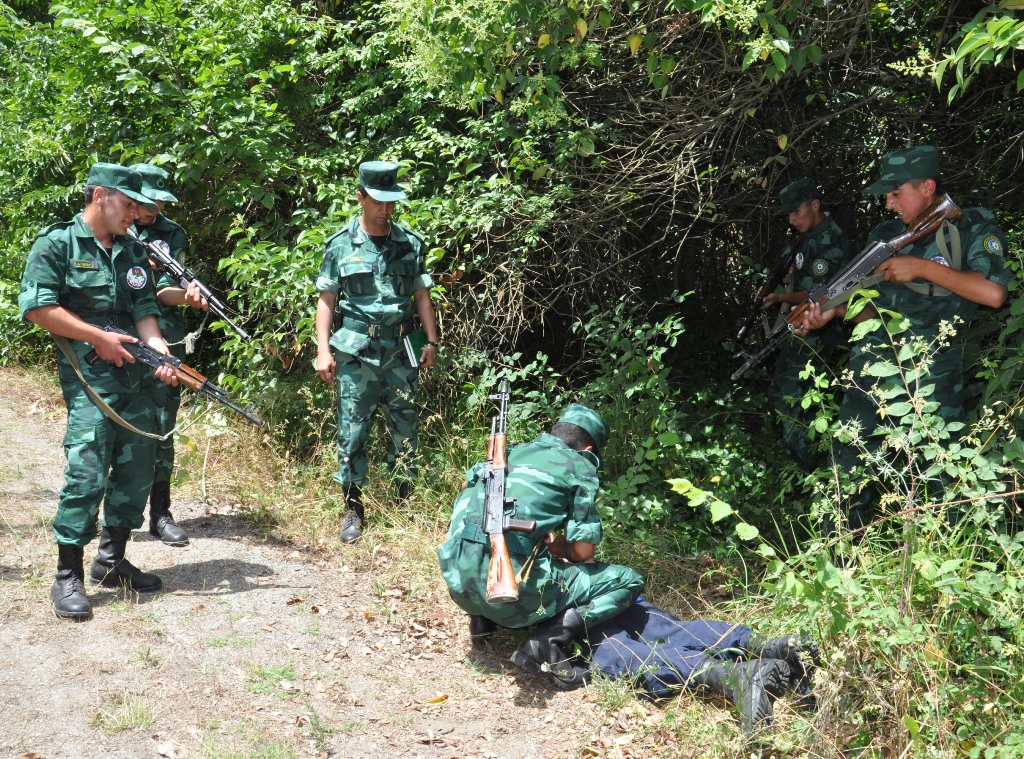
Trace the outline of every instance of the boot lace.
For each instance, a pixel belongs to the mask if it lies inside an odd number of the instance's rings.
[[[343,531],[353,527],[359,529],[362,527],[362,521],[357,513],[354,509],[350,509],[345,512],[342,527]]]

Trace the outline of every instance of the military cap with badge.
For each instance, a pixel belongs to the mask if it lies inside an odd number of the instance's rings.
[[[150,210],[157,210],[156,204],[142,193],[142,176],[135,170],[118,164],[99,162],[92,165],[87,180],[87,186],[97,186],[120,192]]]
[[[397,181],[399,166],[395,163],[384,161],[368,161],[360,164],[358,168],[359,184],[371,198],[379,202],[392,202],[403,200],[407,197],[405,192],[400,188]]]

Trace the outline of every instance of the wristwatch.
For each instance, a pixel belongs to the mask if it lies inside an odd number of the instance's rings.
[[[431,346],[437,348],[439,347],[439,343],[434,341],[426,341],[425,345]]]

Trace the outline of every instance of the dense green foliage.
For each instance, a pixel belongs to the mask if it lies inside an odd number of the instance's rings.
[[[856,678],[874,672],[877,692],[836,685],[835,724],[801,740],[900,752],[912,737],[919,753],[1019,755],[1020,699],[1020,546],[990,494],[1018,489],[1017,403],[1024,378],[1019,222],[1024,194],[1020,3],[832,3],[821,0],[699,0],[574,2],[389,0],[332,4],[242,0],[69,0],[58,5],[16,0],[0,12],[0,362],[53,355],[47,339],[19,321],[15,299],[25,255],[39,227],[73,215],[86,171],[94,160],[155,161],[171,171],[182,204],[168,212],[190,232],[189,264],[228,296],[257,340],[248,346],[215,326],[194,361],[261,405],[274,424],[275,441],[306,463],[331,460],[333,392],[312,373],[314,282],[325,238],[354,215],[355,165],[372,157],[400,161],[411,196],[399,218],[428,241],[430,270],[447,275],[433,293],[445,343],[441,366],[424,382],[424,457],[431,467],[463,466],[478,456],[490,384],[503,375],[514,381],[516,438],[540,431],[567,400],[578,397],[601,408],[618,433],[606,450],[604,510],[615,540],[644,551],[708,549],[764,560],[781,609],[852,656],[841,665]],[[1011,264],[1017,273],[1006,309],[983,312],[953,339],[965,351],[971,426],[939,431],[925,409],[911,413],[889,387],[898,465],[880,468],[890,521],[852,554],[856,573],[838,571],[816,541],[816,517],[837,503],[834,473],[804,474],[787,462],[769,422],[764,397],[768,368],[735,388],[722,381],[736,365],[731,327],[787,235],[771,214],[777,189],[806,174],[818,178],[834,217],[857,243],[887,212],[858,191],[877,171],[877,155],[908,143],[933,143],[945,150],[944,181],[955,198],[992,209],[1011,232]],[[820,409],[817,440],[831,441],[838,387],[828,375],[804,401]],[[953,529],[918,508],[930,501],[971,499],[965,524]],[[939,460],[953,478],[940,496],[919,487]]]

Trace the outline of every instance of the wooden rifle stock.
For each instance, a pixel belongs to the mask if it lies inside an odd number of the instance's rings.
[[[519,594],[511,561],[506,542],[502,532],[489,535],[491,551],[491,556],[488,569],[486,590],[487,602],[493,604],[514,602],[518,600]]]

